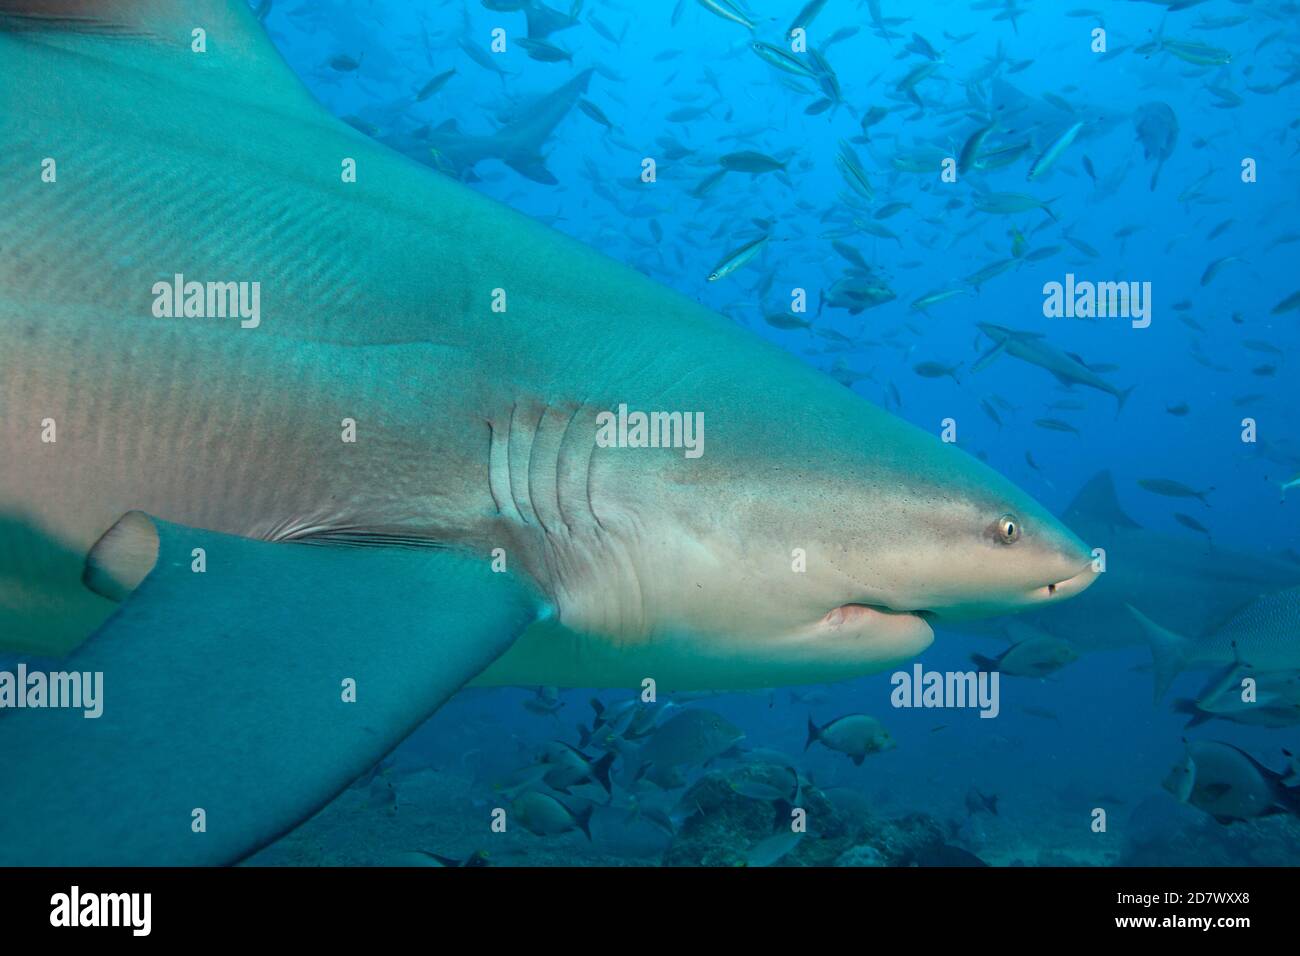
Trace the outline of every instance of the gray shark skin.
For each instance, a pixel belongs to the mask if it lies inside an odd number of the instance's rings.
[[[716,314],[374,142],[322,112],[284,67],[241,2],[138,3],[122,16],[110,3],[0,1],[0,490],[0,643],[105,674],[104,717],[17,710],[0,718],[0,748],[22,773],[0,792],[0,863],[238,861],[310,815],[467,682],[634,687],[652,676],[662,689],[752,687],[846,678],[888,667],[929,646],[932,623],[1061,603],[1094,581],[1089,550],[1042,507],[986,466],[889,414]],[[704,452],[598,445],[598,416],[619,407],[704,416]],[[261,282],[260,320],[158,316],[155,285],[179,274],[198,282]],[[209,53],[190,52],[193,23],[206,24]],[[197,807],[214,823],[200,839],[190,824]],[[41,181],[43,157],[57,160],[57,181]]]

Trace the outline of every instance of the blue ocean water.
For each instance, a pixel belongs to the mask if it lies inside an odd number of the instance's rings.
[[[525,2],[276,2],[257,6],[285,58],[328,109],[374,137],[700,301],[927,431],[955,430],[955,440],[1061,515],[1090,477],[1106,471],[1160,588],[1111,595],[1162,622],[1185,612],[1168,595],[1186,593],[1202,638],[1252,597],[1282,588],[1250,577],[1265,560],[1300,584],[1300,487],[1285,498],[1279,488],[1300,470],[1300,441],[1294,421],[1298,305],[1296,156],[1300,151],[1300,8],[1286,0],[1062,3],[828,1],[804,19],[808,51],[789,52],[808,74],[780,70],[753,49],[756,40],[787,52],[803,3],[753,0],[745,14],[725,2],[581,2],[562,10]],[[645,786],[625,753],[615,763],[612,791],[560,793],[569,809],[592,806],[591,834],[491,833],[491,811],[517,797],[516,782],[559,739],[595,761],[593,696],[607,708],[634,697],[636,689],[472,690],[462,693],[368,777],[257,861],[393,863],[413,852],[523,864],[749,863],[781,801],[735,794],[736,769],[787,757],[807,791],[830,795],[837,826],[803,839],[777,863],[910,862],[896,844],[919,838],[999,864],[1297,863],[1300,832],[1292,813],[1227,824],[1175,797],[1163,783],[1185,754],[1184,738],[1229,742],[1280,772],[1298,741],[1295,725],[1262,727],[1219,718],[1189,729],[1171,701],[1196,696],[1213,669],[1179,676],[1175,691],[1153,704],[1151,656],[1140,632],[1080,634],[1069,631],[1081,658],[1044,677],[1002,676],[997,718],[972,710],[892,707],[892,671],[831,686],[662,699],[646,719],[651,730],[685,709],[716,711],[745,734],[740,750],[687,768],[679,787]],[[450,136],[487,136],[540,113],[552,92],[589,69],[586,90],[541,141],[546,174],[523,175],[494,155],[468,165],[432,145]],[[1073,281],[1138,283],[1150,317],[1058,318],[1045,315],[1045,284]],[[897,745],[857,763],[817,742],[805,750],[807,726],[860,712],[880,720]],[[981,362],[995,345],[981,322],[1041,339],[1128,400],[1058,375],[1009,353]],[[994,657],[1025,632],[969,633],[942,626],[920,662],[927,671],[970,671],[972,652]],[[885,301],[854,311],[835,293],[847,277],[870,275]],[[716,176],[722,158],[748,150],[776,169]],[[762,251],[728,275],[708,279],[731,254],[765,235]],[[1030,197],[1046,206],[1006,214],[977,208],[1014,202],[1001,194]],[[850,154],[870,185],[856,190],[841,168]],[[1300,644],[1294,616],[1268,639]],[[1244,579],[1232,600],[1210,600],[1227,578]],[[806,292],[807,313],[790,310],[794,289]],[[970,277],[1000,263],[1004,271],[978,284]],[[921,297],[948,290],[954,295],[921,309]],[[972,794],[999,798],[992,814]],[[1034,624],[1056,634],[1050,611]],[[721,778],[719,794],[694,788]]]

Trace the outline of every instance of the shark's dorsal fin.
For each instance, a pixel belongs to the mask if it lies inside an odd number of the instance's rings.
[[[1120,527],[1136,529],[1142,527],[1127,515],[1120,504],[1109,470],[1102,470],[1094,475],[1081,489],[1064,514],[1064,520],[1068,525],[1081,524],[1095,525],[1100,523],[1112,528]]]

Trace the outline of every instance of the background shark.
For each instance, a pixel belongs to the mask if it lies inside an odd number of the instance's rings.
[[[1103,651],[1148,644],[1148,634],[1128,606],[1138,607],[1178,633],[1195,637],[1212,634],[1254,600],[1300,584],[1300,565],[1286,559],[1220,547],[1186,535],[1172,535],[1144,528],[1124,511],[1109,471],[1100,471],[1085,483],[1063,515],[1068,524],[1106,552],[1106,570],[1084,596],[1048,614],[1033,612],[1018,617],[1015,621],[1066,639],[1083,651]],[[990,620],[962,626],[985,633],[1000,630],[1001,623]]]
[[[561,86],[527,104],[519,110],[519,117],[491,134],[463,134],[452,120],[421,136],[412,135],[391,144],[422,162],[429,162],[461,178],[467,178],[477,163],[489,158],[498,159],[528,179],[543,184],[555,184],[556,179],[546,167],[542,152],[544,143],[586,90],[593,70],[583,71]]]
[[[630,686],[651,675],[665,687],[745,687],[830,679],[879,670],[928,646],[935,621],[1061,603],[1095,579],[1085,544],[998,474],[692,302],[372,142],[320,110],[281,63],[242,4],[0,0],[0,176],[2,191],[0,290],[0,609],[6,646],[51,654],[82,648],[59,666],[105,672],[105,716],[18,710],[0,719],[0,743],[15,772],[0,792],[0,863],[221,863],[240,859],[308,817],[470,680]],[[182,272],[191,279],[263,282],[261,325],[250,331],[228,317],[155,318],[153,284]],[[637,409],[703,413],[709,450],[598,448],[595,416],[624,402]],[[207,53],[192,51],[194,24],[205,24]],[[57,179],[41,181],[44,157],[56,159]]]

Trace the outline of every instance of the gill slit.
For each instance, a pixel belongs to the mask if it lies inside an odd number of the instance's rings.
[[[527,455],[524,480],[526,494],[529,505],[544,533],[549,537],[554,533],[543,518],[543,511],[537,504],[539,497],[535,485],[536,475],[533,464],[534,452],[538,443],[542,440],[542,427],[551,406],[547,403],[542,403],[541,411],[531,434],[526,434],[527,444]],[[558,454],[557,457],[557,476],[557,510],[558,508]]]
[[[523,524],[527,525],[531,523],[520,504],[515,492],[515,470],[512,463],[511,446],[515,431],[515,415],[517,407],[517,402],[512,404],[510,416],[507,428],[506,447],[506,472],[507,482],[512,502],[519,517]],[[528,446],[528,452],[531,457],[531,441]],[[527,472],[525,467],[525,477]]]

